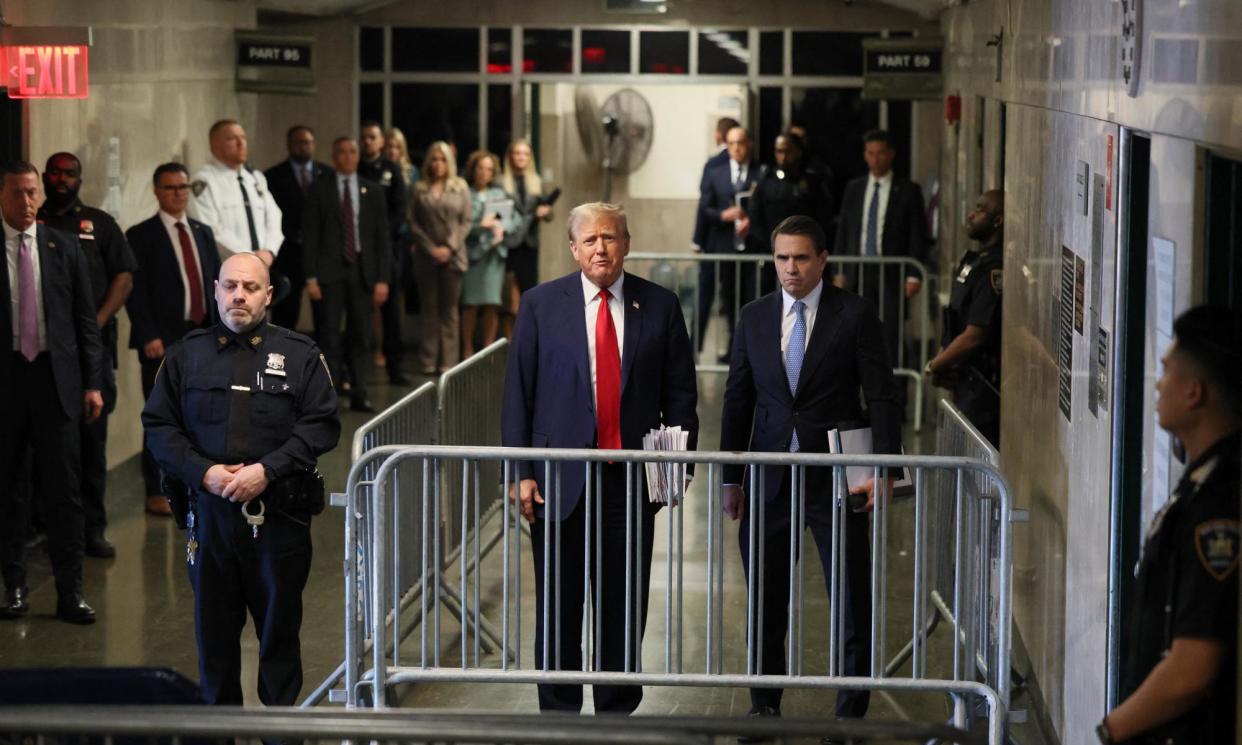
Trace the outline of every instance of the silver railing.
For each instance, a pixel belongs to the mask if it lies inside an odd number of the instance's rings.
[[[258,739],[317,743],[366,742],[389,743],[434,742],[438,743],[511,744],[683,745],[739,735],[773,737],[830,737],[850,742],[923,743],[931,741],[969,745],[985,742],[984,738],[947,725],[904,722],[853,721],[843,722],[788,718],[743,719],[739,718],[633,717],[618,728],[616,721],[586,717],[551,717],[534,714],[459,713],[425,710],[309,710],[281,707],[245,709],[239,707],[89,706],[0,707],[0,741],[41,743],[133,741],[176,744],[192,738],[198,742],[258,744]]]
[[[728,333],[720,334],[725,328],[723,317],[738,318],[742,305],[778,288],[771,256],[764,254],[746,254],[631,252],[626,259],[626,269],[665,287],[675,293],[680,300],[700,372],[726,372],[729,366],[718,361],[718,356],[728,353]],[[877,310],[887,329],[892,328],[896,338],[894,373],[912,384],[914,395],[914,427],[921,430],[926,389],[922,373],[936,344],[932,317],[937,300],[930,287],[931,276],[924,264],[910,257],[891,257],[831,256],[824,280],[831,283],[832,272],[842,268],[852,274],[850,289],[864,296],[895,299],[895,319],[887,318],[885,303],[878,303]],[[701,269],[704,265],[713,266],[713,305],[708,318],[700,313]],[[910,272],[921,279],[921,290],[914,298],[906,298],[904,276]],[[889,283],[884,267],[896,267],[902,276],[901,282]],[[712,326],[707,321],[722,317],[722,322]],[[916,350],[912,355],[908,349],[912,344]]]
[[[670,686],[864,689],[948,694],[954,701],[954,725],[964,726],[971,717],[965,699],[979,696],[987,706],[989,742],[1000,745],[1006,722],[1010,680],[992,671],[1008,670],[1011,542],[1009,488],[992,466],[974,459],[928,456],[616,451],[422,446],[377,448],[352,466],[346,492],[351,504],[372,499],[371,514],[384,521],[390,503],[411,488],[424,505],[423,532],[440,522],[442,472],[460,472],[463,502],[461,534],[467,535],[480,514],[477,505],[517,487],[520,462],[530,463],[543,480],[548,509],[556,511],[563,471],[585,468],[583,556],[560,559],[561,529],[543,530],[544,556],[555,545],[557,561],[544,565],[544,604],[538,609],[523,590],[522,532],[517,508],[504,509],[500,561],[457,561],[456,571],[431,560],[423,563],[422,586],[441,587],[449,573],[461,587],[475,590],[460,625],[442,627],[438,598],[422,597],[420,636],[410,663],[402,664],[386,651],[389,643],[373,645],[365,661],[356,646],[347,651],[347,664],[358,668],[348,676],[347,703],[359,705],[364,688],[375,708],[383,707],[388,687],[417,682],[628,684]],[[644,494],[643,464],[698,465],[697,485],[684,495],[686,507],[663,510],[664,566],[652,565],[651,576],[663,578],[663,636],[643,643],[635,609],[644,592],[638,565],[627,556],[624,587],[602,587],[583,570],[582,669],[563,669],[549,655],[549,594],[561,591],[562,561],[590,567],[601,551],[602,462],[625,469],[626,546],[641,542],[642,520],[632,519]],[[764,596],[765,514],[756,501],[770,466],[789,474],[789,523],[797,536],[805,537],[807,500],[819,511],[826,500],[832,521],[827,619],[806,619],[802,540],[789,541],[788,608],[789,633],[781,643],[789,662],[787,675],[761,675],[763,627],[757,612]],[[913,660],[908,677],[889,677],[882,659],[888,631],[890,561],[888,551],[890,506],[882,498],[866,529],[847,531],[846,468],[861,468],[882,483],[881,469],[905,469],[912,481],[914,549],[910,561]],[[955,557],[954,587],[964,589],[979,572],[968,564],[985,555],[967,521],[979,497],[968,483],[986,479],[1001,519],[993,525],[998,566],[988,603],[999,620],[994,633],[983,634],[963,592],[954,592],[950,604],[959,631],[949,642],[951,662],[933,672],[926,661],[927,586],[934,574],[933,557],[947,553]],[[748,465],[748,514],[760,516],[749,524],[750,566],[758,568],[747,581],[745,616],[725,600],[726,533],[722,509],[724,468]],[[865,535],[870,547],[870,655],[862,664],[867,676],[845,677],[846,651],[843,565],[848,543]],[[625,664],[623,670],[602,670],[598,659],[603,592],[625,597]],[[375,528],[366,568],[377,585],[387,583],[392,547],[379,538],[389,533],[382,525]],[[807,628],[827,628],[827,669],[817,669],[805,658],[804,635]],[[543,659],[523,650],[522,618],[532,610],[543,617]],[[479,619],[484,606],[501,618],[501,643],[497,654],[482,649]],[[808,469],[831,469],[827,494],[808,494],[804,487]],[[986,638],[985,658],[996,661],[978,679],[969,659]],[[372,639],[386,638],[378,595],[372,595]],[[942,473],[953,482],[948,506],[939,504],[932,485]],[[413,462],[423,478],[399,483],[393,476],[402,465]],[[933,517],[946,511],[955,517],[952,534],[934,530]],[[479,477],[485,462],[498,463],[503,477],[495,481]],[[703,614],[686,609],[685,593],[701,594]],[[706,563],[689,581],[683,567],[688,556]],[[688,548],[684,540],[686,519],[696,519],[696,537]],[[383,461],[372,482],[364,478],[372,461]],[[745,641],[725,636],[746,627]],[[352,607],[346,613],[347,623],[360,617]],[[697,643],[687,649],[687,633]],[[393,630],[392,648],[401,645]],[[560,639],[560,613],[554,630]]]

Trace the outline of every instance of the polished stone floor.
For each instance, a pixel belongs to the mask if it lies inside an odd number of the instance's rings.
[[[190,589],[184,567],[184,538],[168,519],[146,516],[137,457],[116,466],[109,476],[110,539],[118,546],[117,558],[85,560],[85,593],[100,615],[95,626],[77,627],[58,622],[53,615],[55,595],[44,550],[31,551],[32,613],[22,620],[0,622],[0,665],[7,667],[80,666],[167,666],[197,679]],[[304,697],[338,666],[343,656],[343,510],[331,507],[313,523],[315,550],[311,576],[305,595],[305,622],[302,630],[305,670]],[[701,670],[704,663],[706,518],[701,478],[690,491],[684,527],[685,565],[683,650],[686,670]],[[444,684],[405,686],[397,694],[404,706],[518,712],[537,708],[533,685]],[[911,508],[899,503],[890,512],[888,603],[889,622],[884,658],[889,659],[909,638],[911,631]],[[744,715],[750,706],[745,689],[648,688],[638,714]],[[746,596],[734,524],[725,521],[725,664],[730,671],[744,670]],[[668,585],[662,568],[667,547],[664,509],[658,522],[650,612],[642,663],[646,672],[664,670],[665,598]],[[812,627],[816,620],[828,617],[820,565],[813,559],[805,563],[806,612],[805,671],[826,668],[826,629]],[[873,696],[870,717],[944,721],[951,711],[942,695],[880,695]],[[719,443],[719,410],[725,376],[707,373],[700,377],[701,444],[705,449]],[[343,433],[339,447],[320,462],[333,491],[343,488],[352,431],[367,418],[343,409]],[[831,712],[830,693],[790,690],[782,707],[788,715],[825,716]],[[255,704],[256,641],[249,627],[243,635],[243,682],[247,704]],[[460,630],[451,614],[444,611],[440,631],[445,666],[460,662]],[[928,669],[946,669],[950,636],[943,624],[928,647]],[[532,658],[534,601],[522,603],[522,656],[528,666]],[[498,597],[501,551],[497,548],[483,561],[484,590]],[[408,391],[377,384],[371,390],[376,404],[382,407]],[[906,429],[906,452],[925,452],[931,432],[915,433]],[[422,635],[414,632],[402,647],[403,661],[416,663]],[[524,589],[534,598],[528,544],[523,545]],[[1014,735],[1022,743],[1044,742],[1032,728],[1018,726]],[[485,601],[482,608],[499,628],[499,600]],[[448,577],[455,583],[458,567],[451,566]],[[908,665],[897,674],[909,676]]]

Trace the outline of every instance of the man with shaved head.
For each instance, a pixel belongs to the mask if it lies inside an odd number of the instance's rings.
[[[942,349],[928,364],[925,371],[935,384],[951,389],[954,403],[981,433],[995,445],[999,444],[1001,326],[1003,263],[1004,193],[998,189],[982,193],[966,217],[965,226],[968,237],[979,243],[977,249],[967,251],[957,265],[953,279],[949,305],[945,310]]]
[[[172,482],[167,489],[178,523],[187,529],[185,558],[194,592],[201,692],[208,703],[242,705],[240,635],[248,610],[259,636],[258,693],[264,705],[294,705],[302,684],[299,633],[302,615],[301,595],[311,566],[310,518],[323,509],[323,482],[315,469],[316,459],[336,446],[340,432],[335,393],[322,355],[309,338],[267,322],[272,290],[267,261],[252,253],[238,253],[224,261],[214,287],[220,320],[214,327],[192,331],[167,351],[142,417],[151,453]]]

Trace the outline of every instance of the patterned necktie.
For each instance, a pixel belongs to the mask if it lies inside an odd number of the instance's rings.
[[[737,177],[733,185],[735,193],[744,191],[746,186],[745,172],[742,166],[738,164],[737,171]]]
[[[875,180],[872,198],[868,210],[864,252],[865,256],[878,256],[878,213],[880,194],[880,182]]]
[[[205,311],[203,284],[189,235],[184,224],[179,221],[174,224],[178,232],[181,253],[185,268],[190,304],[190,319],[196,326],[202,323]]]
[[[38,317],[37,319],[38,307],[32,252],[26,233],[21,233],[19,237],[18,268],[19,320],[19,351],[27,361],[33,362],[39,352]]]
[[[256,251],[260,250],[260,246],[248,191],[247,190],[241,173],[239,170],[237,178],[242,197],[246,215],[248,226],[250,242],[252,251]]]
[[[785,364],[791,395],[796,395],[805,351],[806,339],[805,303],[801,300],[796,300],[792,306],[795,316],[794,324],[789,340],[785,358]],[[790,446],[790,452],[798,452],[799,448],[797,433],[795,428],[792,436]]]
[[[344,260],[349,264],[354,264],[358,257],[354,213],[351,195],[351,180],[347,177],[342,184],[343,194],[341,205],[342,217],[344,232]]]
[[[621,364],[617,336],[608,303],[611,296],[608,290],[601,290],[598,296],[600,301],[595,331],[597,425],[597,440],[599,449],[618,449],[622,448],[620,428],[620,380]]]
[[[303,194],[308,191],[310,184],[310,175],[308,167],[297,166],[299,185]]]

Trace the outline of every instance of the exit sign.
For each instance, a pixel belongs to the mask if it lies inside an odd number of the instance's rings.
[[[32,27],[4,26],[0,29],[0,85],[6,88],[8,97],[16,99],[86,99],[89,93],[89,48],[92,43],[92,33],[90,27]]]
[[[4,79],[9,97],[16,99],[86,99],[89,93],[88,72],[88,47],[84,45],[19,45],[3,47],[4,69]]]

